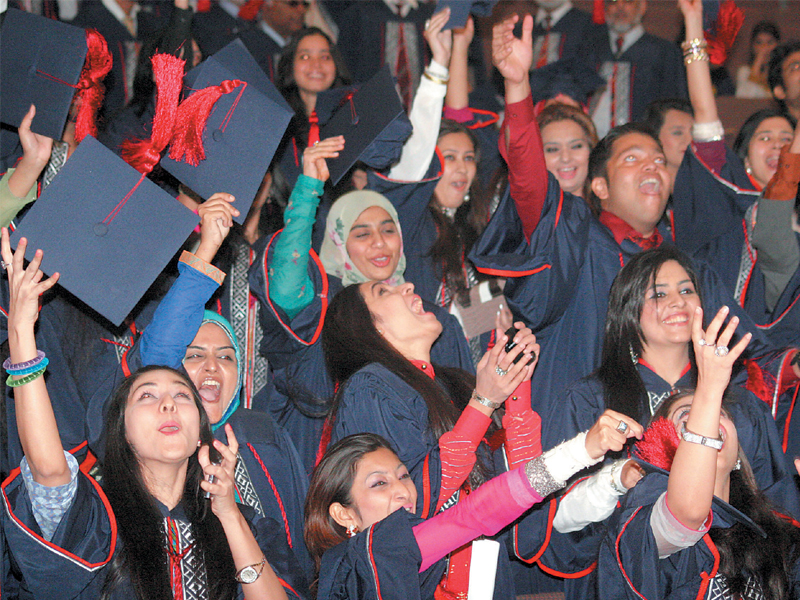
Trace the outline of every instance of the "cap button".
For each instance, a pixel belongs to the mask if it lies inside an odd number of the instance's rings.
[[[108,226],[102,222],[94,225],[93,230],[96,236],[101,237],[105,236],[108,231]]]
[[[223,134],[222,130],[218,129],[213,132],[212,137],[215,142],[222,142],[223,140]]]

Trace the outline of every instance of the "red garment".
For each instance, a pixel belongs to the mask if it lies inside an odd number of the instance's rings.
[[[466,480],[476,461],[476,451],[492,419],[471,406],[467,406],[462,413],[453,429],[441,436],[439,440],[441,467],[441,485],[436,509],[437,513],[441,508],[463,484]]]
[[[506,442],[505,446],[510,468],[514,468],[542,454],[541,439],[541,417],[531,409],[531,401],[530,381],[522,383],[506,402],[506,413],[503,418],[503,427],[506,433]]]
[[[515,202],[519,216],[522,222],[524,234],[528,240],[538,224],[547,192],[548,178],[541,136],[535,117],[532,96],[528,96],[525,100],[506,105],[505,119],[500,132],[499,145],[500,153],[508,165],[511,194]]]
[[[607,211],[602,211],[598,220],[610,230],[615,240],[618,244],[622,244],[623,240],[628,239],[634,242],[643,250],[647,250],[659,247],[663,243],[663,238],[658,229],[654,229],[653,233],[647,238],[642,236],[625,221],[616,215]]]

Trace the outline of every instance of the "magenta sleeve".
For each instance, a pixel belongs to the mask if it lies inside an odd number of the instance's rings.
[[[530,485],[523,466],[492,479],[470,494],[460,500],[456,506],[438,514],[413,528],[414,534],[422,555],[420,573],[454,550],[482,535],[493,535],[518,518],[529,508],[543,499]]]

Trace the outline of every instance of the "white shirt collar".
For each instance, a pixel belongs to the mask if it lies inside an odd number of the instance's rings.
[[[229,0],[220,0],[219,5],[224,11],[234,18],[238,18],[239,8],[236,4]]]
[[[101,0],[103,4],[106,8],[118,21],[124,25],[124,21],[127,15],[115,0]],[[141,8],[138,3],[134,3],[131,10],[130,15],[134,23],[134,27],[136,27],[137,21],[137,16]]]
[[[262,19],[260,21],[260,25],[263,31],[271,38],[282,48],[289,42],[282,37],[279,33],[272,28]]]
[[[644,27],[640,24],[634,27],[624,34],[620,34],[623,36],[624,40],[621,53],[625,52],[643,36],[645,32]],[[612,53],[617,54],[616,40],[620,35],[609,28],[609,39]]]
[[[573,8],[573,3],[569,0],[550,13],[540,8],[536,14],[536,24],[543,24],[549,13],[551,20],[551,27],[556,25],[565,14]]]

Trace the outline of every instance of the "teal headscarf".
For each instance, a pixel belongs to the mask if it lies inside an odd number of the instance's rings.
[[[201,326],[208,323],[212,323],[221,328],[229,339],[232,347],[234,348],[237,366],[238,378],[236,387],[231,398],[227,399],[223,409],[223,414],[220,420],[211,426],[213,432],[223,426],[240,405],[240,394],[243,381],[244,367],[244,363],[237,338],[229,321],[217,313],[209,310],[205,310]]]

